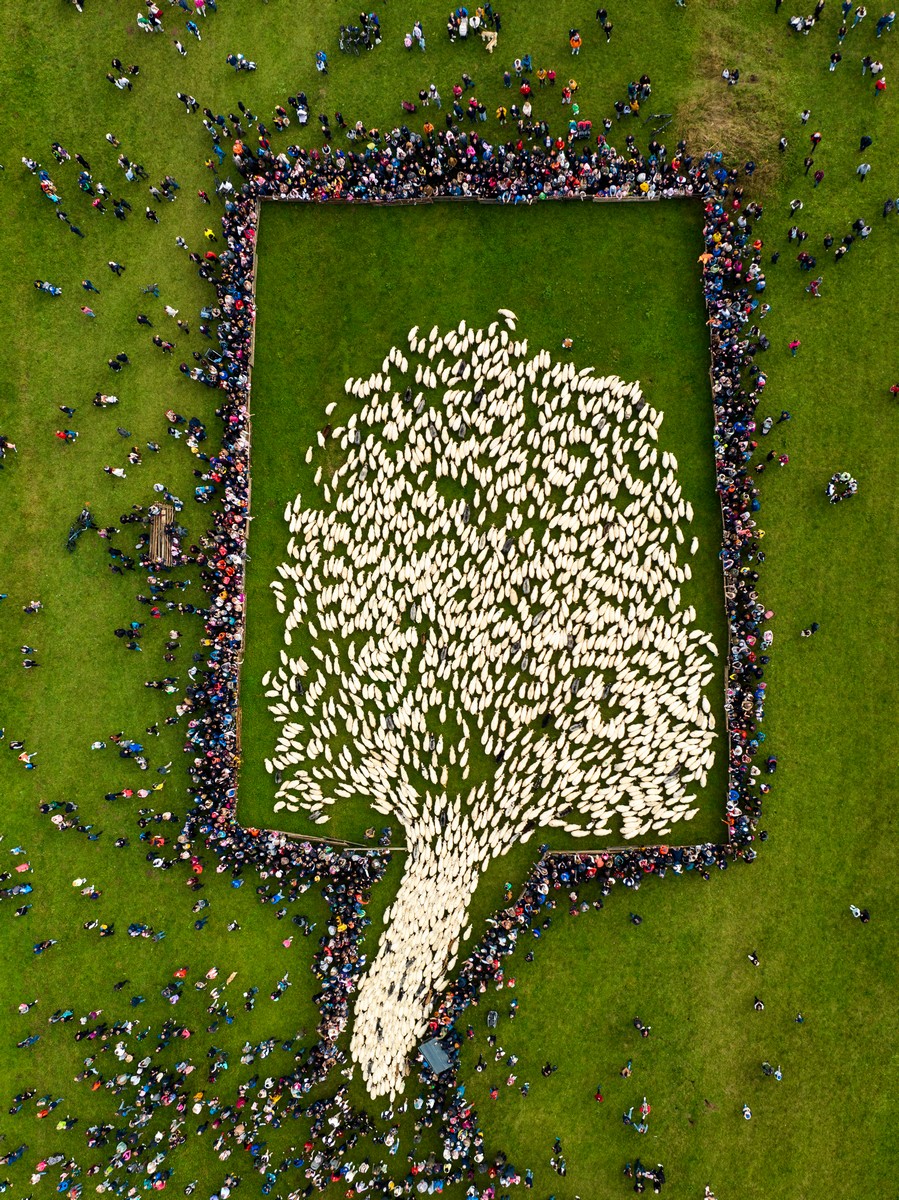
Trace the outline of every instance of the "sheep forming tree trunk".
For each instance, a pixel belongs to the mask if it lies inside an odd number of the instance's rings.
[[[442,989],[454,964],[469,905],[483,867],[473,829],[466,824],[464,829],[457,828],[434,840],[410,833],[403,877],[376,958],[361,983],[357,997],[351,1047],[371,1095],[394,1092],[404,1073],[408,1052],[423,1036],[433,1004],[433,995]]]

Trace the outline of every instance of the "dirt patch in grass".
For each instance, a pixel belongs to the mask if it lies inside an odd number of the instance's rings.
[[[771,39],[763,38],[747,43],[745,24],[739,14],[740,0],[708,0],[705,10],[702,49],[694,64],[692,85],[681,106],[679,125],[690,146],[722,150],[727,162],[740,164],[752,159],[758,166],[753,183],[753,192],[766,192],[777,179],[780,167],[777,147],[786,106],[781,79],[780,52]],[[740,69],[740,82],[731,87],[721,76],[724,69]]]

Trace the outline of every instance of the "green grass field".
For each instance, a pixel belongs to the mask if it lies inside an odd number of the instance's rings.
[[[696,511],[692,530],[703,542],[682,601],[695,606],[700,627],[711,632],[720,651],[726,646],[717,550],[721,519],[714,491],[708,377],[708,346],[697,276],[697,205],[678,203],[655,210],[632,206],[554,205],[528,212],[460,205],[343,211],[265,205],[260,228],[259,306],[253,409],[254,511],[248,577],[248,646],[244,669],[242,810],[251,824],[272,824],[274,784],[261,764],[273,754],[275,731],[261,679],[278,664],[284,633],[269,587],[285,554],[288,532],[282,513],[299,491],[313,503],[313,476],[321,455],[306,465],[305,451],[328,420],[324,410],[331,401],[340,405],[332,421],[351,408],[344,396],[343,379],[375,371],[390,346],[404,346],[410,326],[487,325],[505,305],[520,314],[519,330],[534,352],[542,346],[558,351],[563,335],[573,338],[575,365],[642,381],[648,401],[666,413],[659,444],[677,455],[684,492]],[[674,838],[691,843],[719,837],[725,779],[721,758],[701,797],[702,818],[677,828]],[[326,832],[356,840],[377,817],[368,806],[338,805]],[[723,682],[723,654],[708,699],[720,713]],[[318,279],[314,297],[297,295],[296,279]],[[283,812],[288,828],[325,832]],[[564,837],[557,849],[578,844]]]
[[[628,1158],[665,1162],[672,1197],[697,1197],[708,1180],[722,1199],[891,1196],[897,1164],[889,1101],[895,1089],[896,923],[892,831],[896,522],[894,417],[897,219],[879,216],[885,197],[899,195],[899,136],[891,90],[878,103],[858,64],[864,53],[881,56],[891,88],[897,63],[896,36],[875,40],[876,9],[847,37],[839,70],[826,70],[839,22],[835,0],[809,37],[792,38],[770,0],[609,7],[616,31],[607,47],[584,4],[507,6],[498,54],[446,42],[444,5],[393,0],[382,15],[386,41],[368,57],[341,59],[335,31],[353,12],[331,4],[227,4],[202,25],[202,44],[184,36],[184,16],[165,10],[166,37],[139,35],[125,5],[88,0],[86,12],[44,0],[0,15],[2,262],[0,429],[20,447],[1,473],[0,725],[38,754],[31,773],[0,743],[2,870],[20,861],[6,852],[23,845],[34,876],[33,909],[20,921],[0,905],[0,1081],[2,1152],[28,1142],[24,1160],[0,1171],[16,1198],[30,1195],[29,1166],[57,1151],[88,1165],[103,1155],[85,1148],[84,1127],[113,1117],[117,1098],[72,1081],[88,1051],[46,1018],[59,1006],[159,1025],[170,1014],[192,1026],[197,1060],[215,1043],[231,1055],[221,1095],[258,1068],[238,1064],[242,1042],[313,1027],[310,938],[282,947],[288,926],[256,903],[250,877],[239,891],[207,869],[208,910],[193,915],[184,869],[153,871],[135,825],[138,799],[103,802],[104,792],[161,781],[152,768],[174,760],[164,791],[144,803],[185,814],[180,728],[152,743],[149,775],[89,744],[120,729],[137,738],[172,708],[140,682],[163,674],[164,627],[148,630],[142,655],[126,653],[111,629],[147,612],[134,601],[138,579],[109,575],[102,543],[86,536],[72,556],[62,546],[83,502],[108,524],[163,482],[187,501],[183,518],[195,541],[207,515],[190,502],[193,460],[164,433],[166,407],[213,422],[214,395],[185,382],[174,367],[201,343],[197,312],[211,297],[174,238],[201,250],[203,230],[218,218],[193,197],[209,184],[207,135],[174,99],[179,89],[226,113],[241,99],[266,119],[291,90],[306,88],[312,109],[386,127],[399,120],[399,101],[434,80],[444,95],[465,69],[491,111],[506,97],[500,73],[520,53],[579,78],[581,110],[598,124],[633,77],[653,77],[652,111],[673,112],[669,148],[680,134],[760,164],[753,188],[766,207],[759,233],[782,260],[768,269],[768,390],[760,413],[793,412],[769,442],[791,456],[788,470],[764,476],[765,599],[777,614],[766,723],[781,765],[765,819],[771,837],[755,865],[711,879],[647,884],[638,897],[613,894],[603,911],[568,920],[561,909],[530,964],[515,956],[521,1012],[500,1040],[533,1088],[525,1100],[495,1072],[474,1073],[486,1004],[474,1011],[462,1077],[478,1103],[488,1144],[536,1170],[535,1197],[610,1197],[626,1191],[620,1168]],[[703,398],[664,425],[695,505],[710,504],[708,446],[689,451],[710,428],[696,267],[698,243],[684,205],[647,209],[385,212],[267,211],[263,214],[254,431],[254,496],[274,455],[277,486],[298,487],[273,436],[302,399],[291,372],[312,360],[330,381],[379,363],[385,339],[419,321],[397,276],[341,232],[341,220],[388,224],[398,267],[420,260],[394,231],[417,221],[434,263],[460,264],[426,299],[440,324],[510,306],[551,346],[570,333],[579,358],[639,379],[659,406]],[[72,163],[57,168],[49,153],[52,139],[87,157],[95,175],[135,207],[127,224],[91,212]],[[107,130],[157,179],[171,171],[182,190],[153,227],[139,215],[150,197],[119,174]],[[210,1197],[226,1170],[188,1112],[189,1143],[172,1154],[174,1192],[196,1177]],[[281,632],[253,628],[267,598],[256,568],[283,535],[277,503],[273,523],[257,508],[249,637],[273,648]],[[786,236],[794,196],[825,279],[821,301],[810,301]],[[234,1023],[207,1034],[206,995],[189,986],[214,965],[232,982]],[[73,238],[19,161],[26,154],[48,167],[84,240]],[[54,832],[38,804],[70,798],[102,838]],[[13,1093],[32,1086],[65,1099],[49,1120],[6,1113]],[[261,823],[272,806],[269,780],[247,761],[241,811]],[[820,248],[825,232],[840,238],[861,215],[875,231],[834,268]],[[823,500],[825,479],[844,468],[859,478],[859,498],[832,510]],[[100,470],[151,438],[163,449],[116,482]],[[133,94],[120,94],[103,79],[113,55],[142,66]],[[523,870],[525,857],[502,861],[484,881],[482,912],[500,901],[505,869]],[[645,1140],[623,1127],[619,1115],[646,1095],[654,1108]],[[178,345],[174,362],[161,356],[134,320],[143,311]],[[172,1011],[158,992],[180,965],[189,966],[188,996]],[[802,166],[812,127],[825,135],[814,157],[826,180],[815,191]],[[249,725],[267,735],[250,661],[244,689]],[[427,55],[402,50],[402,33],[420,16],[428,33]],[[302,1121],[270,1132],[276,1156],[305,1137]],[[185,618],[176,674],[184,676],[200,630]],[[399,871],[397,861],[371,903],[376,932]],[[563,1136],[570,1174],[559,1180],[547,1167],[555,1135]],[[223,59],[237,49],[260,63],[254,76],[234,76]],[[161,943],[126,937],[130,920],[167,931]],[[860,135],[873,136],[867,182],[855,176]],[[581,56],[569,59],[566,30],[579,22],[586,38]],[[113,381],[105,359],[124,348],[134,364]],[[89,403],[96,390],[118,392],[120,407],[103,413]],[[165,302],[178,308],[193,332],[185,339],[161,312]],[[559,121],[558,96],[537,95],[535,113]],[[116,921],[117,936],[100,942],[83,921]],[[41,670],[23,673],[17,647],[35,645]],[[294,986],[277,1007],[267,995],[286,969]],[[331,75],[317,78],[311,60],[321,45],[331,56]],[[869,906],[873,921],[864,929],[848,916],[850,901]],[[299,909],[322,923],[324,904],[310,891]],[[83,876],[104,892],[95,904],[71,885]],[[783,1065],[783,1083],[761,1078],[762,1058]],[[39,277],[64,287],[58,300],[33,291]],[[726,89],[719,71],[738,64],[743,82]],[[240,991],[259,986],[257,1009],[244,1013]],[[279,1050],[261,1066],[288,1070],[292,1056]],[[634,1014],[654,1027],[648,1043],[635,1038]],[[64,423],[80,433],[73,447],[53,439]],[[561,1064],[549,1081],[537,1073],[546,1056]],[[73,1132],[54,1130],[63,1114],[81,1118]],[[38,958],[31,945],[46,937],[60,943]],[[35,596],[46,606],[38,618],[20,611]],[[816,639],[797,636],[812,619],[822,623]],[[35,1031],[43,1038],[29,1051],[14,1044]],[[104,266],[110,258],[128,267],[119,281]],[[635,1075],[626,1083],[616,1072],[632,1056]],[[302,466],[299,417],[291,457]],[[102,289],[100,298],[81,293],[84,277]],[[246,1168],[240,1195],[260,1188]],[[15,1006],[38,997],[38,1007],[21,1017]],[[794,360],[785,347],[794,335],[804,344]],[[298,336],[314,312],[313,343]],[[355,317],[356,338],[336,336]],[[140,294],[158,281],[159,302]]]

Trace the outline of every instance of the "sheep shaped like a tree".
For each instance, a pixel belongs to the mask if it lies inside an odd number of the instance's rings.
[[[377,955],[360,983],[351,1046],[373,1096],[400,1088],[409,1051],[423,1032],[433,1000],[454,964],[470,898],[488,862],[545,826],[579,837],[660,838],[693,813],[691,788],[703,784],[714,757],[714,720],[704,689],[713,676],[714,645],[681,604],[680,586],[689,573],[682,526],[693,517],[676,479],[676,461],[655,444],[662,417],[643,401],[638,385],[581,371],[515,339],[515,315],[503,309],[489,329],[408,334],[411,357],[394,346],[372,378],[346,381],[348,419],[331,431],[342,455],[329,480],[315,469],[316,503],[299,496],[284,512],[291,529],[287,560],[272,588],[287,624],[281,668],[266,680],[273,714],[284,725],[268,769],[282,772],[275,808],[300,809],[324,824],[334,803],[361,795],[377,812],[398,819],[406,835],[405,871]]]

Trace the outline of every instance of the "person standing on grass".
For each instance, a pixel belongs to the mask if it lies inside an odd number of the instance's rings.
[[[862,163],[857,167],[856,172],[860,179],[860,182],[864,182],[871,169],[871,163]]]
[[[801,340],[797,339],[793,339],[788,343],[788,347],[792,356],[795,357],[799,348],[801,347]]]

